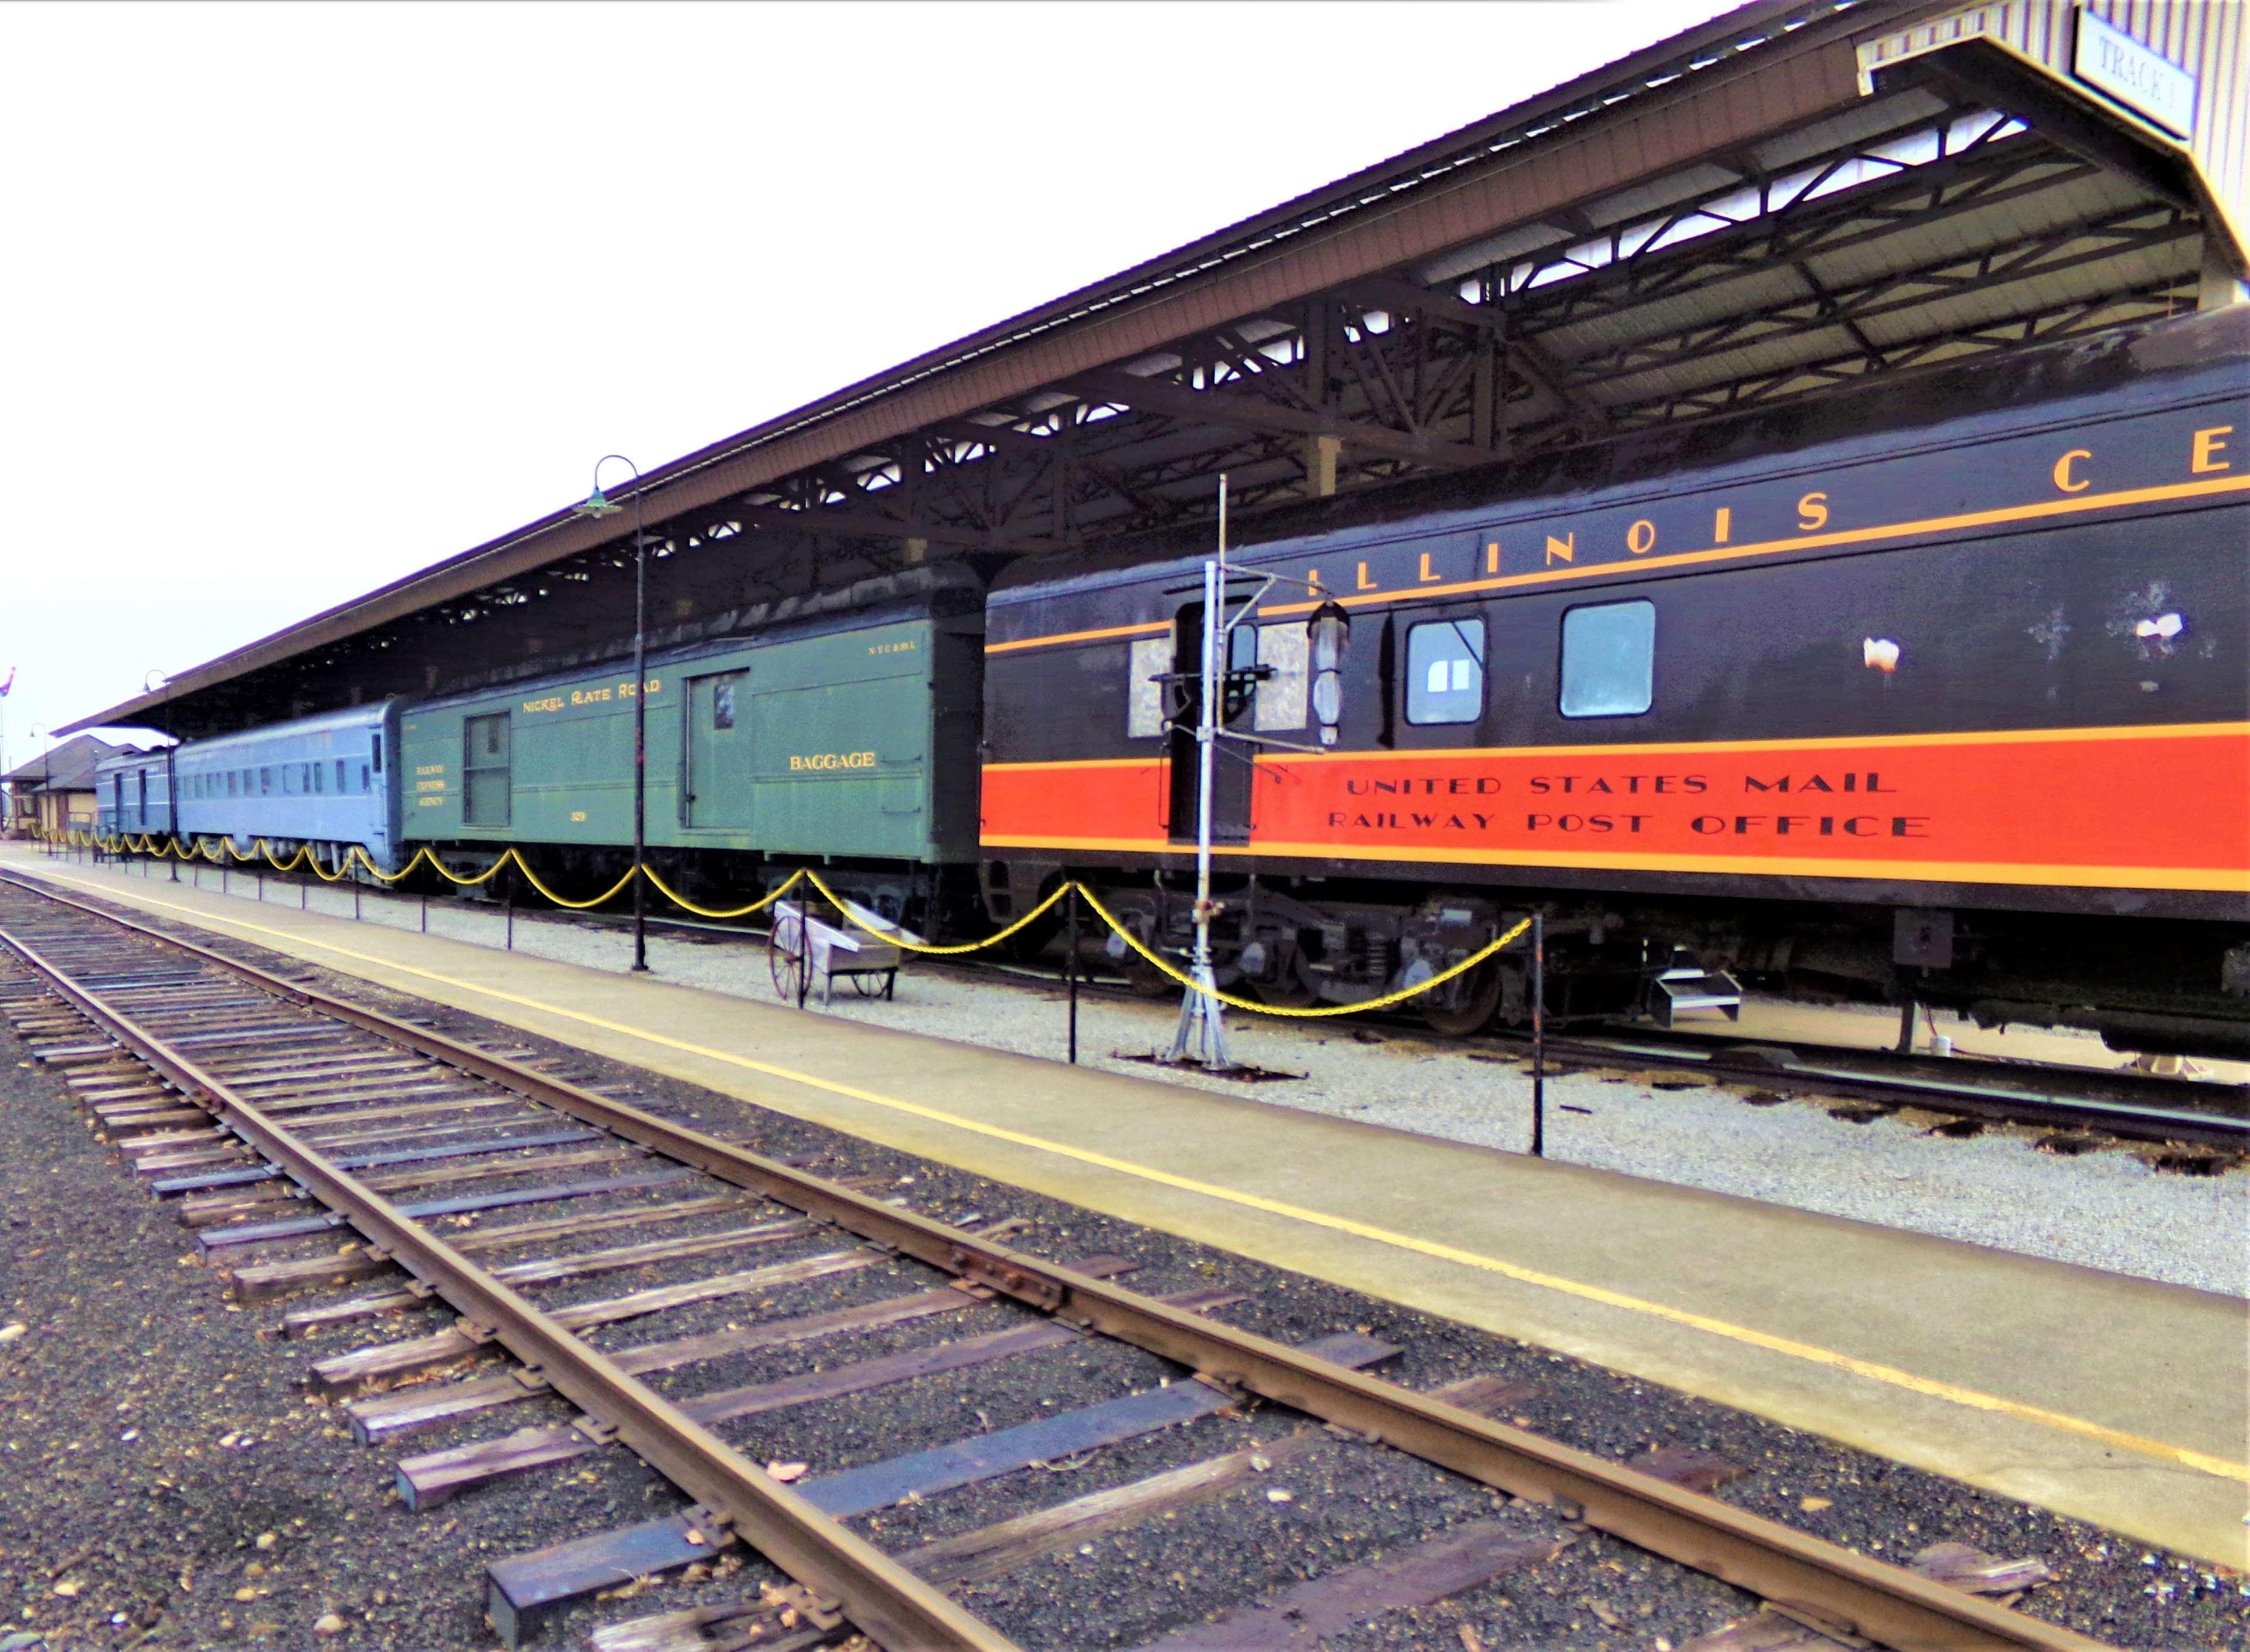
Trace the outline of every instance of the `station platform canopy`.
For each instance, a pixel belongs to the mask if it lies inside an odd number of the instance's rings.
[[[643,480],[652,631],[673,640],[818,603],[849,588],[955,561],[986,580],[1012,561],[1207,520],[1222,471],[1239,514],[1441,473],[1509,465],[1569,446],[1817,396],[1971,357],[2240,301],[2250,190],[2250,7],[2239,0],[1757,1],[1611,66],[670,463]],[[149,726],[183,737],[618,653],[633,582],[632,514],[589,520],[565,508],[198,667],[71,726]]]

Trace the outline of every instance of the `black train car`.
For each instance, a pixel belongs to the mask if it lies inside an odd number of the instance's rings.
[[[1565,1012],[1646,1005],[1656,971],[1692,959],[1797,988],[1950,1004],[1988,1018],[2084,1024],[2137,1050],[2250,1050],[2250,308],[2237,308],[1642,436],[1513,468],[1343,499],[1259,520],[1232,555],[1233,678],[1216,802],[1224,976],[1274,1002],[1354,1001],[1460,959],[1535,902],[1553,912]],[[1199,645],[1199,542],[1182,534],[1004,578],[989,600],[983,840],[990,915],[1004,918],[1067,872],[1106,887],[1144,935],[1184,944],[1196,823],[1191,685]],[[1524,1008],[1520,972],[1491,967],[1429,1002],[1432,1024],[1457,1029]]]

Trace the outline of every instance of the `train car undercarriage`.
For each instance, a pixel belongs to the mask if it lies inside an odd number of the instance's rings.
[[[1401,902],[1398,886],[1338,879],[1243,877],[1215,882],[1214,960],[1220,987],[1280,1006],[1361,1002],[1411,988],[1474,954],[1534,909],[1545,914],[1547,1013],[1563,1022],[1668,1018],[1684,1007],[1726,1008],[1745,986],[1805,1001],[1921,1005],[1957,1011],[1982,1025],[2028,1024],[2092,1029],[2114,1048],[2137,1053],[2250,1057],[2250,938],[2228,923],[2053,913],[1860,906],[1784,900],[1686,902],[1534,888],[1431,889],[1418,901]],[[987,867],[987,909],[995,919],[1028,907],[1065,876],[1082,878],[1145,946],[1184,959],[1193,938],[1192,879],[1186,875],[997,862]],[[1452,1036],[1529,1022],[1529,957],[1514,950],[1410,1002],[1433,1030]],[[1113,936],[1109,955],[1128,979],[1156,995],[1173,985]]]

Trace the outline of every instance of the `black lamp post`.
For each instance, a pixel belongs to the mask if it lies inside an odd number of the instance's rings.
[[[633,475],[635,582],[635,615],[633,655],[634,708],[632,894],[634,951],[632,970],[646,973],[645,869],[645,554],[641,478],[637,465],[623,455],[611,454],[596,462],[593,489],[588,499],[575,508],[578,514],[597,519],[616,513],[622,508],[605,499],[599,482],[601,466],[613,459],[626,464]]]
[[[171,745],[165,748],[165,779],[167,836],[176,850],[177,843],[178,802],[176,753],[178,741],[175,736]],[[169,688],[169,674],[158,668],[150,668],[144,675],[144,694],[155,692],[159,682]],[[168,853],[169,881],[177,883],[178,858],[177,853]],[[150,836],[145,806],[141,816],[144,838]],[[144,799],[146,784],[145,778],[142,782]]]

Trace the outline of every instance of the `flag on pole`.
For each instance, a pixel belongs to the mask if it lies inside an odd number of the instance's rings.
[[[5,679],[0,679],[0,699],[4,699],[12,686],[16,673],[17,668],[11,665],[9,669]]]

